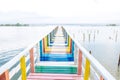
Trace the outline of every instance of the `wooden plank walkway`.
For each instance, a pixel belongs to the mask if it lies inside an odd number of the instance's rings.
[[[81,76],[77,74],[77,67],[73,67],[73,65],[65,66],[54,66],[53,64],[47,63],[50,65],[48,66],[46,65],[42,66],[41,64],[37,66],[36,64],[35,69],[35,73],[30,73],[27,78],[27,80],[83,80]],[[52,56],[49,56],[48,54],[49,60],[51,59],[55,61],[54,63],[61,64],[57,62],[61,60],[65,61],[65,58],[67,62],[67,59],[69,63],[69,60],[68,59],[73,57],[72,53],[70,53],[70,50],[68,54],[67,51],[71,49],[70,47],[69,49],[67,45],[66,47],[65,39],[63,33],[62,28],[58,28],[57,32],[56,32],[52,46],[49,47],[47,46],[49,50],[49,54],[52,54]],[[45,40],[44,42],[46,42],[45,44],[47,43]],[[46,63],[44,62],[44,64],[48,64]],[[59,56],[54,56],[57,55]],[[68,56],[69,54],[69,58]]]
[[[30,73],[28,77],[27,76],[27,80],[83,80],[83,79],[80,75],[74,74],[51,74],[37,73]]]
[[[70,31],[61,27],[56,27],[52,32],[48,32],[51,34],[46,35],[43,39],[37,40],[37,41],[33,43],[24,50],[17,55],[12,59],[0,67],[0,80],[117,80],[92,56],[90,54],[77,40],[73,38],[72,34],[70,34]],[[90,65],[92,67],[92,71],[90,67]],[[95,74],[90,74],[90,73],[94,73]],[[39,54],[41,55],[36,55]],[[83,68],[82,66],[83,63]],[[84,59],[85,58],[87,59]],[[84,79],[83,78],[84,76]]]

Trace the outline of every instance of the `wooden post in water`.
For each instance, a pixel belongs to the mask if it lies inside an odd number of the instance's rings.
[[[118,36],[116,31],[115,42],[117,42],[117,36]]]
[[[94,32],[94,42],[95,40],[95,30]]]
[[[85,33],[83,33],[83,43],[85,40]]]
[[[119,53],[118,65],[119,68],[120,65],[120,55]]]
[[[91,51],[88,52],[91,54]]]
[[[82,54],[81,50],[79,50],[78,59],[78,75],[81,75],[82,71]]]
[[[89,32],[88,36],[89,34],[89,41],[90,43],[90,38],[91,34]]]
[[[3,74],[0,75],[0,80],[10,80],[9,77],[9,73],[7,69]]]
[[[99,34],[99,30],[97,30],[97,34]]]

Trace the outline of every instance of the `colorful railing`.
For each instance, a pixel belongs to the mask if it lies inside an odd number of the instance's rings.
[[[63,62],[68,61],[74,61],[74,51],[73,53],[74,49],[74,43],[71,39],[66,33],[67,32],[62,31],[64,32],[63,36],[64,35],[63,37],[65,38],[65,43],[62,45],[66,46],[64,48],[64,50],[60,49],[61,48],[56,48],[56,51],[54,48],[54,51],[53,49],[51,53],[51,50],[53,45],[52,43],[54,42],[55,35],[53,33],[57,31],[58,28],[55,29],[55,30],[43,38],[40,42],[40,61],[65,61]],[[61,54],[61,53],[65,53],[66,54]],[[54,54],[50,54],[52,53],[56,53]],[[64,56],[66,57],[63,57]]]
[[[67,33],[72,39],[75,43],[75,47],[76,45],[75,49],[77,49],[77,52],[75,52],[79,54],[77,54],[78,58],[78,63],[77,61],[78,67],[78,75],[82,75],[80,74],[84,75],[84,80],[90,80],[88,79],[95,80],[116,80],[102,65],[91,55],[90,54],[83,46],[81,46],[79,42],[74,38],[73,38],[75,34],[71,34],[70,30],[71,32],[70,28],[66,27],[63,27],[64,29]]]
[[[17,55],[12,59],[6,63],[2,66],[0,68],[0,80],[26,80],[27,75],[31,72],[31,73],[35,71],[34,70],[35,62],[37,61],[37,57],[39,50],[38,52],[39,48],[38,50],[39,46],[37,45],[39,45],[39,41],[43,39],[42,38],[51,32],[52,32],[55,27],[46,27],[48,30],[47,29],[45,33],[44,31],[44,35],[40,36],[40,38],[30,45],[23,51]]]

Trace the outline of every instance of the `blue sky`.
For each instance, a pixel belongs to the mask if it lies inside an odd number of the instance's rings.
[[[25,23],[120,23],[120,4],[119,6],[120,0],[0,0],[0,23],[14,23],[18,22]]]

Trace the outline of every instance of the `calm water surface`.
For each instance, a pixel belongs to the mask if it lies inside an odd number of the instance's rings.
[[[49,32],[49,26],[39,27],[41,26],[37,27],[0,27],[0,66],[4,64],[6,62],[12,58],[20,52],[22,51],[28,46],[32,43],[39,39],[40,36],[44,35],[44,32],[45,34],[48,30]],[[47,27],[47,29],[45,28]]]
[[[120,80],[120,67],[118,67],[118,61],[120,53],[120,26],[116,27],[109,27],[111,26],[107,27],[106,26],[102,27],[71,27],[70,29],[74,37],[75,38],[89,51],[91,51],[93,56],[109,71],[117,80]]]

